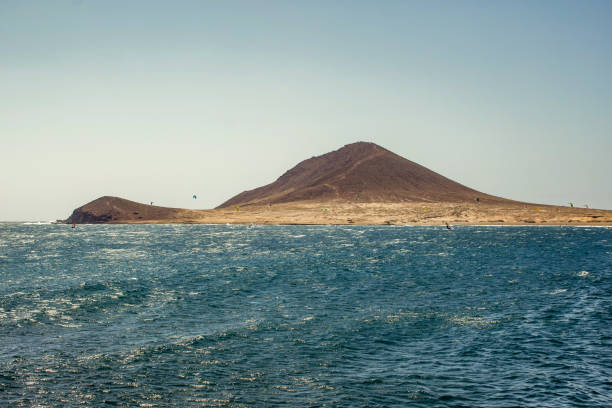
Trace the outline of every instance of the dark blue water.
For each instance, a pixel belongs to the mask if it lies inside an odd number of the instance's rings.
[[[111,405],[128,407],[273,406],[597,407],[612,406],[612,228],[543,227],[459,227],[451,232],[438,227],[356,227],[132,226],[79,226],[2,224],[0,230],[0,406],[78,407]]]

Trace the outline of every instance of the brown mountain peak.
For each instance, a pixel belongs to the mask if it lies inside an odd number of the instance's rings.
[[[236,205],[278,203],[300,201],[392,202],[415,201],[440,201],[447,202],[472,201],[477,197],[498,201],[503,199],[484,194],[455,182],[373,143],[367,142],[359,142],[346,145],[338,150],[302,161],[272,183],[237,195],[218,207],[227,207]]]

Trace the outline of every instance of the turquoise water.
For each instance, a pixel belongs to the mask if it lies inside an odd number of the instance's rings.
[[[250,406],[580,407],[612,406],[612,229],[564,227],[458,227],[450,232],[440,227],[226,226],[83,226],[0,224],[0,406],[78,407],[83,406],[167,407]]]

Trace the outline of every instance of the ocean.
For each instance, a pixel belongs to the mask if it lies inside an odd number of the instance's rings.
[[[148,407],[406,407],[611,407],[612,399],[612,228],[459,226],[449,231],[442,227],[356,226],[94,225],[38,225],[0,223],[0,407],[72,407],[93,406]]]

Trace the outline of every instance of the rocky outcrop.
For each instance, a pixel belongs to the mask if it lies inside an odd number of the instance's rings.
[[[105,214],[97,215],[82,209],[84,207],[80,207],[75,209],[69,218],[64,223],[86,224],[90,224],[107,223],[112,221],[112,214]]]
[[[159,220],[173,220],[180,214],[185,212],[185,210],[143,204],[117,197],[105,196],[97,199],[74,210],[72,214],[65,222],[78,224],[89,223],[137,222],[141,221],[143,222]]]

